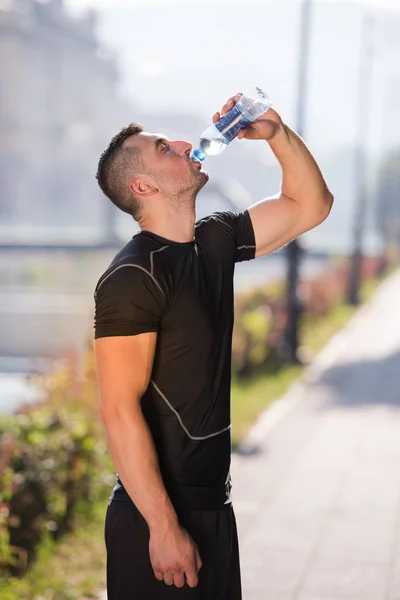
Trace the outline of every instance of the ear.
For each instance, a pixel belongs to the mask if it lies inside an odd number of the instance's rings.
[[[154,186],[152,182],[142,177],[135,177],[129,184],[129,188],[133,194],[139,197],[148,197],[153,195],[157,193],[158,189]]]

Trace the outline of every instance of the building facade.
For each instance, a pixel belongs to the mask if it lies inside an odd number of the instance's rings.
[[[129,119],[130,110],[117,96],[118,74],[113,57],[107,56],[98,43],[95,32],[96,16],[93,11],[78,19],[68,15],[62,0],[3,0],[0,4],[0,227],[3,240],[9,236],[17,242],[65,237],[73,243],[94,240],[111,235],[112,216],[116,213],[110,203],[105,202],[94,178],[99,154],[121,122]]]

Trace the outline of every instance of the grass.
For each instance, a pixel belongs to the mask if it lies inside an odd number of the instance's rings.
[[[87,600],[96,598],[99,590],[105,588],[105,565],[106,555],[103,532],[107,499],[93,506],[93,515],[89,518],[81,516],[78,520],[77,527],[74,532],[66,535],[61,541],[55,544],[48,536],[41,544],[37,559],[32,567],[22,579],[12,578],[5,582],[0,580],[0,596],[2,600]]]
[[[0,596],[2,600],[88,600],[96,597],[99,589],[105,588],[105,567],[106,555],[104,541],[104,520],[109,493],[104,501],[93,507],[93,516],[88,519],[81,516],[74,532],[67,535],[56,545],[48,538],[41,546],[37,561],[23,579],[11,579],[6,582],[0,580]],[[300,377],[305,367],[295,365],[282,368],[278,373],[260,373],[244,381],[232,381],[232,441],[234,447],[242,440],[257,417],[269,404],[284,394],[290,384]],[[327,342],[348,320],[357,309],[340,303],[328,316],[305,327],[302,332],[304,344],[314,353],[318,352]],[[367,301],[379,285],[381,279],[369,280],[362,287],[362,300]]]
[[[271,403],[283,395],[291,384],[302,375],[305,367],[300,365],[289,365],[274,373],[257,373],[249,379],[232,382],[231,418],[232,426],[232,444],[233,450],[242,442],[251,426],[256,420],[259,414]],[[301,331],[302,341],[308,352],[313,356],[324,347],[331,337],[341,329],[357,310],[357,307],[350,306],[342,302],[336,306],[328,316],[304,324]],[[375,278],[363,283],[360,292],[360,297],[363,304],[369,299],[386,276],[381,278]]]

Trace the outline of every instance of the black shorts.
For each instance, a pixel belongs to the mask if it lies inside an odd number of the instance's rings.
[[[149,557],[149,528],[143,516],[132,502],[113,502],[108,505],[105,520],[105,540],[107,552],[107,584],[108,600],[242,600],[237,528],[234,512],[231,504],[220,510],[208,510],[176,509],[180,524],[187,530],[197,545],[203,565],[198,573],[198,584],[193,589],[186,584],[182,587],[170,586],[156,578]]]

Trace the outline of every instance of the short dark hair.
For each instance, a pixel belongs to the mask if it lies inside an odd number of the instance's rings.
[[[108,146],[102,153],[99,160],[96,176],[99,185],[104,194],[119,208],[123,211],[131,215],[136,221],[140,217],[141,209],[141,205],[139,199],[134,196],[128,187],[127,175],[131,178],[133,162],[134,160],[137,166],[141,166],[141,150],[137,147],[130,147],[124,146],[125,141],[130,137],[143,131],[143,126],[138,123],[131,123],[120,130],[111,140]]]

